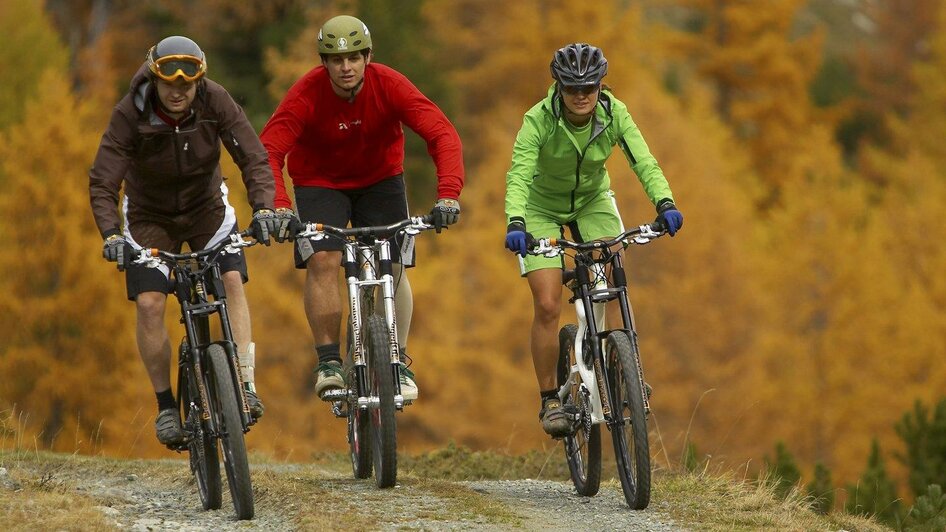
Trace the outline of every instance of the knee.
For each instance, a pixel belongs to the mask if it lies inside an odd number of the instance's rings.
[[[541,323],[558,322],[561,311],[561,303],[558,298],[550,297],[539,297],[534,300],[535,320]]]
[[[166,300],[166,295],[158,292],[145,292],[137,296],[136,303],[139,319],[144,322],[154,322],[163,323]]]
[[[307,263],[307,270],[309,274],[317,278],[324,278],[337,276],[340,265],[340,257],[338,253],[326,252],[318,252],[311,256]]]

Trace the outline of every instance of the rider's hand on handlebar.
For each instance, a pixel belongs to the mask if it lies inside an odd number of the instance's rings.
[[[460,215],[460,204],[458,200],[446,198],[439,198],[430,212],[433,217],[432,221],[437,233],[441,232],[442,228],[457,223]]]
[[[658,214],[656,219],[664,225],[672,238],[678,230],[679,231],[683,224],[683,214],[677,209],[672,200],[668,199],[664,199],[657,205]]]
[[[270,236],[276,237],[278,233],[279,221],[273,209],[263,208],[255,211],[253,215],[253,220],[251,225],[254,238],[265,245],[270,246]]]
[[[294,240],[296,235],[305,228],[292,209],[288,208],[277,208],[275,212],[277,223],[277,228],[273,235],[276,241],[280,243],[290,240]]]
[[[131,249],[124,237],[120,234],[112,234],[105,239],[103,243],[103,258],[111,262],[117,262],[119,270],[124,270],[127,261],[131,261]]]
[[[525,225],[520,222],[512,222],[507,227],[507,234],[505,240],[505,247],[511,251],[518,254],[524,258],[527,253],[529,248],[533,246],[535,241],[532,235],[526,231]]]

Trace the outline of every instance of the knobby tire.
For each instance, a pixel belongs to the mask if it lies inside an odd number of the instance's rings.
[[[640,510],[646,508],[650,502],[651,480],[651,469],[647,426],[644,408],[643,385],[640,377],[638,361],[639,354],[635,344],[624,331],[615,331],[608,335],[606,343],[606,361],[608,372],[608,387],[611,393],[612,415],[614,419],[623,419],[623,424],[611,427],[614,450],[623,491],[626,500],[631,509]]]
[[[371,413],[372,451],[376,482],[378,488],[387,488],[395,485],[397,472],[395,405],[394,401],[395,387],[388,341],[388,328],[383,318],[378,315],[370,315],[367,320],[363,337],[368,356],[369,366],[368,376],[372,396],[378,396],[379,406],[368,411]]]
[[[212,396],[215,402],[215,410],[217,425],[222,446],[224,463],[227,474],[228,483],[237,518],[241,520],[251,519],[254,514],[254,501],[244,436],[241,412],[228,357],[223,347],[218,344],[211,344],[207,350],[207,361],[211,367],[214,384]]]
[[[578,494],[584,496],[592,496],[598,493],[600,485],[601,467],[601,445],[600,424],[591,425],[589,431],[583,418],[574,433],[564,438],[563,443],[571,478]],[[577,325],[569,324],[560,329],[559,344],[560,349],[557,372],[557,385],[560,389],[569,377],[572,365],[576,364],[575,345],[575,338],[577,334]],[[566,408],[576,408],[581,410],[585,403],[585,398],[581,393],[578,384],[582,381],[572,382],[571,390],[565,401]]]
[[[370,411],[360,409],[357,404],[357,400],[350,400],[348,410],[348,439],[354,478],[359,479],[368,479],[372,473],[372,456],[370,431],[371,421]],[[346,381],[349,387],[358,390],[358,369],[352,365]],[[353,350],[352,343],[351,322],[348,326],[348,363],[351,364]]]

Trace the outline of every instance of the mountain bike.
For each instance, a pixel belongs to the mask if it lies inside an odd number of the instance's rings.
[[[318,223],[310,223],[294,237],[311,239],[338,238],[344,242],[342,266],[345,273],[349,297],[348,356],[346,363],[346,389],[331,390],[322,394],[322,400],[331,402],[334,416],[347,418],[349,445],[354,477],[364,479],[371,476],[373,466],[377,486],[381,488],[392,487],[396,481],[397,470],[395,413],[411,403],[402,397],[399,375],[400,353],[398,343],[394,300],[395,290],[391,252],[392,241],[401,238],[400,246],[402,262],[406,263],[413,256],[414,237],[422,231],[434,228],[431,215],[409,218],[387,226],[340,228]]]
[[[191,472],[195,477],[203,509],[220,509],[222,502],[222,487],[219,462],[219,441],[232,501],[238,519],[251,519],[254,514],[254,503],[244,435],[255,421],[250,416],[228,314],[225,290],[218,261],[219,257],[256,244],[256,240],[244,240],[244,236],[252,236],[251,230],[235,233],[213,246],[196,252],[174,253],[153,249],[142,249],[134,262],[149,267],[168,267],[175,294],[180,303],[185,335],[179,347],[177,393],[185,440],[181,445],[169,446],[172,450],[189,452]],[[217,314],[223,339],[211,342],[210,317]]]
[[[560,353],[557,368],[558,395],[572,423],[571,432],[562,439],[571,477],[578,494],[592,496],[599,491],[601,471],[601,425],[605,424],[611,433],[618,471],[626,503],[633,509],[645,509],[650,502],[651,473],[647,422],[650,406],[645,387],[636,330],[627,295],[627,282],[620,249],[629,239],[636,244],[645,244],[664,234],[665,228],[657,222],[628,230],[612,239],[579,243],[560,238],[539,239],[529,253],[555,258],[573,250],[574,269],[563,270],[563,284],[573,292],[569,302],[575,304],[577,323],[565,325],[559,332]],[[607,330],[605,322],[605,303],[616,300],[619,304],[623,325],[621,329]]]

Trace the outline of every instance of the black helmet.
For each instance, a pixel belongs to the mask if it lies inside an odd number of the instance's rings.
[[[586,43],[572,43],[556,51],[550,66],[552,77],[560,84],[564,86],[591,86],[599,84],[607,72],[607,61],[600,49]]]
[[[150,49],[147,55],[149,69],[156,77],[168,81],[173,81],[179,77],[189,82],[200,79],[207,72],[207,66],[205,56],[199,46],[191,39],[181,36],[171,36],[162,40]]]

